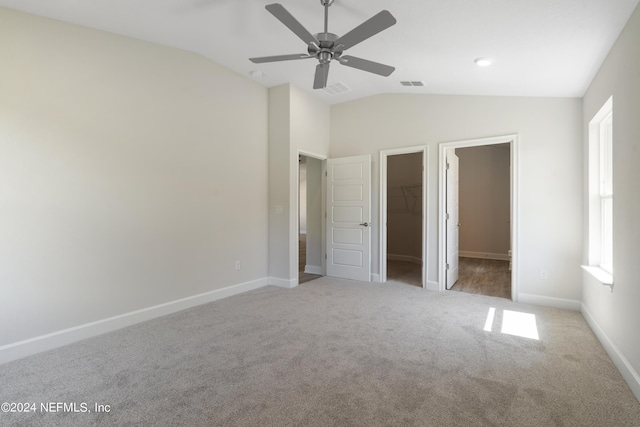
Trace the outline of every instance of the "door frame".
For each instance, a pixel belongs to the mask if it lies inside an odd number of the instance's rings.
[[[451,149],[510,143],[510,180],[510,184],[511,250],[511,298],[513,302],[518,302],[518,291],[517,274],[519,265],[518,258],[519,253],[518,248],[518,195],[519,191],[518,178],[518,166],[519,134],[514,134],[500,136],[451,142],[444,142],[439,144],[439,182],[438,215],[439,261],[438,283],[440,292],[446,290],[446,243],[445,239],[446,229],[446,205],[445,201],[446,183],[446,151]]]
[[[296,272],[295,281],[295,285],[298,285],[299,276],[298,272],[299,260],[299,221],[300,213],[299,209],[300,203],[300,168],[297,160],[299,156],[312,157],[322,162],[321,173],[321,192],[322,196],[321,207],[321,253],[326,255],[326,220],[325,216],[326,202],[326,164],[327,156],[298,149],[296,157],[296,163],[298,166],[296,169],[296,186],[295,199],[297,215],[294,222],[296,231],[293,246],[296,249],[290,253],[291,266],[295,266]],[[326,258],[322,256],[321,273],[322,276],[326,276]]]
[[[388,156],[407,154],[422,153],[422,162],[423,166],[422,175],[422,280],[422,287],[427,289],[428,279],[427,245],[428,227],[428,223],[427,219],[428,215],[427,207],[428,197],[428,187],[427,183],[428,171],[429,146],[425,145],[394,149],[380,150],[380,194],[379,198],[380,208],[379,239],[379,282],[383,283],[387,282],[387,176],[388,172],[387,165]]]
[[[455,152],[455,149],[447,149],[445,152],[446,171],[445,172],[445,207],[444,212],[445,218],[445,255],[444,262],[446,266],[445,271],[445,289],[449,290],[454,286],[458,279],[459,267],[459,229],[460,225],[459,210],[459,158]],[[455,234],[455,240],[449,237],[452,230]],[[455,242],[455,251],[448,245]],[[451,255],[455,255],[458,259],[454,259]],[[449,202],[455,201],[455,204]]]

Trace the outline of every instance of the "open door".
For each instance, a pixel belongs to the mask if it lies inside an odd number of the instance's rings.
[[[371,155],[332,159],[327,160],[327,251],[326,272],[327,276],[357,280],[369,282],[371,278],[371,250],[370,246],[371,220]]]
[[[454,149],[448,149],[446,152],[446,247],[446,290],[451,289],[458,279],[459,237],[459,203],[458,199],[459,191],[459,161]]]

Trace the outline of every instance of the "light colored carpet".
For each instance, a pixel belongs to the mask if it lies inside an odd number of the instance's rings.
[[[0,366],[0,402],[80,402],[109,404],[110,413],[40,413],[22,414],[0,413],[0,425],[81,425],[366,426],[389,425],[448,426],[640,426],[640,405],[579,313],[512,303],[504,299],[454,292],[434,293],[412,286],[390,282],[383,285],[322,278],[290,290],[268,287],[225,299]],[[502,324],[514,311],[534,315],[539,340],[501,333]],[[484,331],[489,308],[495,308],[495,320]]]

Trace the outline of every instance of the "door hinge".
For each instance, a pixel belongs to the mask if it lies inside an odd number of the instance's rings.
[[[448,213],[446,213],[446,220],[449,220],[450,218],[450,214]]]
[[[327,254],[325,252],[325,261],[327,258]]]
[[[447,262],[446,266],[446,270],[449,270],[450,268],[450,266]]]
[[[446,163],[446,170],[449,170],[450,168],[450,164],[448,163]]]

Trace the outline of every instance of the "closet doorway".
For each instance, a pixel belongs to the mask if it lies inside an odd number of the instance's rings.
[[[324,184],[323,180],[324,160],[299,153],[298,160],[298,265],[298,284],[305,283],[323,276],[324,272],[324,224],[323,217],[324,195]]]
[[[440,289],[466,292],[517,300],[516,274],[517,256],[517,134],[508,136],[440,144],[440,195],[439,199]]]
[[[458,204],[459,208],[458,220],[460,225],[458,231],[459,240],[458,279],[450,290],[511,299],[510,252],[511,233],[510,224],[510,143],[458,148],[454,151],[459,160],[458,176],[459,190]]]
[[[426,146],[381,151],[380,211],[381,215],[380,238],[380,282],[392,281],[422,287],[426,286],[427,268],[426,261],[426,202],[427,198],[426,177],[427,153]]]

